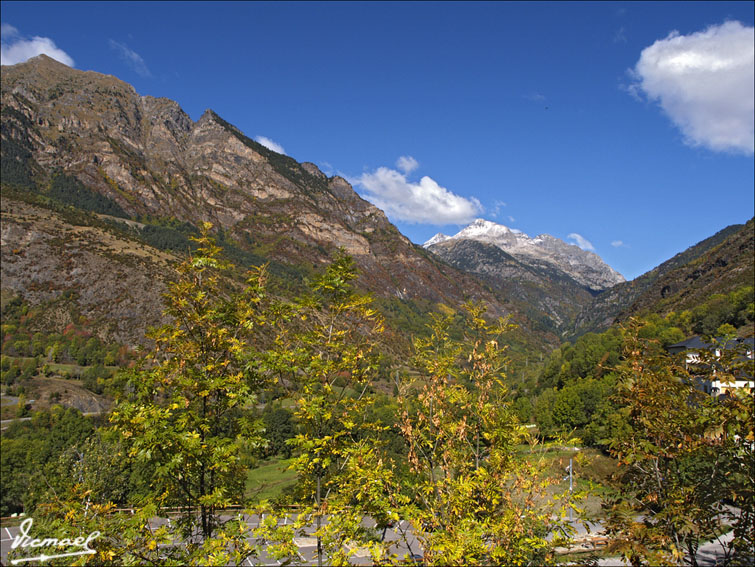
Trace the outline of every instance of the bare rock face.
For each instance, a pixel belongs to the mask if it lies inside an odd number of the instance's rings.
[[[501,303],[474,279],[434,259],[399,233],[381,210],[359,197],[345,179],[327,176],[312,163],[303,164],[263,147],[209,109],[195,122],[172,100],[139,95],[133,87],[115,77],[72,69],[43,55],[21,64],[2,67],[2,139],[4,170],[14,171],[14,182],[42,192],[56,174],[72,176],[92,192],[109,199],[129,218],[174,219],[195,225],[207,220],[242,249],[259,257],[299,266],[317,267],[330,259],[335,249],[342,247],[354,257],[361,271],[360,287],[385,297],[425,300],[457,305],[471,296],[486,301],[494,314],[505,314]],[[3,267],[16,290],[23,288],[23,275],[52,260],[42,258],[54,250],[45,247],[46,237],[40,236],[33,260],[10,259]],[[8,246],[22,246],[23,235],[8,229]],[[98,267],[89,269],[87,278],[104,267],[89,256],[80,263]],[[46,269],[47,279],[64,268],[56,265]]]

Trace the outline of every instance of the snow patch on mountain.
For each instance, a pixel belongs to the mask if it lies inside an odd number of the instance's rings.
[[[426,248],[432,245],[438,243],[443,242],[451,238],[451,237],[442,233],[438,233],[422,245]]]
[[[582,285],[594,290],[602,290],[624,281],[624,277],[609,266],[594,252],[587,251],[547,234],[542,234],[532,238],[520,231],[491,221],[477,219],[452,237],[439,233],[422,245],[429,249],[446,241],[468,239],[492,244],[525,263],[534,264],[547,264],[563,272]]]

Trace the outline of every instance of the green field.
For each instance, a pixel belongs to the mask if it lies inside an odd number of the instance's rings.
[[[287,469],[292,459],[274,458],[264,462],[258,467],[248,471],[245,487],[245,496],[249,498],[254,502],[259,502],[266,499],[272,499],[278,497],[285,489],[294,485],[296,481],[296,472]]]

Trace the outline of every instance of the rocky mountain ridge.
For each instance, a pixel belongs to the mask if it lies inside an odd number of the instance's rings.
[[[493,315],[512,314],[532,347],[546,353],[564,337],[604,328],[670,271],[702,255],[686,254],[629,283],[593,254],[545,234],[532,238],[508,227],[480,220],[451,237],[439,235],[421,247],[408,241],[377,208],[360,197],[344,178],[327,176],[311,163],[301,163],[263,147],[209,109],[195,123],[174,101],[139,95],[130,85],[110,76],[71,69],[43,55],[25,63],[2,69],[0,130],[2,134],[2,290],[36,302],[55,302],[62,297],[74,298],[82,317],[99,322],[104,335],[132,345],[159,316],[160,295],[171,263],[187,251],[188,237],[200,221],[212,221],[226,250],[233,252],[240,266],[268,262],[288,281],[302,282],[327,262],[339,246],[351,254],[360,268],[360,289],[373,292],[387,311],[410,318],[434,309],[446,311],[469,299],[484,301]],[[70,320],[61,307],[52,319]]]
[[[542,234],[533,238],[518,230],[484,219],[477,219],[452,237],[439,233],[422,245],[434,252],[442,244],[452,240],[472,240],[494,245],[526,265],[535,268],[548,268],[563,272],[579,284],[593,291],[601,291],[625,281],[624,277],[609,266],[596,254],[573,245],[547,234]]]
[[[286,262],[308,262],[315,266],[328,260],[328,248],[341,247],[358,259],[367,288],[400,297],[422,296],[441,302],[448,294],[460,299],[465,293],[458,283],[440,273],[437,265],[422,254],[389,222],[382,211],[359,197],[342,177],[327,177],[313,164],[300,164],[249,139],[210,109],[195,123],[174,101],[138,95],[131,86],[113,77],[71,69],[43,55],[22,64],[3,68],[2,89],[3,121],[3,143],[25,155],[30,177],[38,181],[58,170],[116,203],[130,217],[174,218],[191,223],[208,221],[267,257]]]
[[[617,320],[625,320],[631,316],[652,313],[666,313],[671,310],[687,309],[715,293],[731,291],[740,285],[752,284],[754,276],[753,234],[754,230],[752,220],[745,225],[731,225],[683,251],[632,281],[621,283],[600,294],[579,314],[569,335],[576,336],[592,331],[605,330]]]
[[[447,239],[431,246],[430,250],[439,257],[458,269],[474,274],[486,282],[496,291],[543,328],[561,334],[567,331],[577,316],[593,299],[593,293],[560,270],[546,263],[540,265],[524,262],[493,244],[473,239]]]
[[[487,221],[479,220],[452,237],[439,233],[423,245],[445,261],[462,270],[475,274],[535,320],[568,339],[590,332],[604,331],[614,323],[636,315],[660,314],[692,308],[708,300],[717,293],[728,293],[752,282],[755,277],[753,242],[753,220],[744,225],[732,225],[682,252],[632,281],[621,281],[603,290],[590,289],[563,269],[563,263],[535,260],[529,255],[512,252],[558,239],[545,235],[531,238],[519,231]],[[563,250],[563,245],[578,248],[561,242],[554,245],[555,250]]]
[[[28,286],[31,264],[10,251],[34,245],[24,240],[25,215],[17,215],[16,197],[33,194],[43,201],[60,195],[75,207],[128,220],[136,234],[145,227],[161,231],[196,227],[200,221],[211,221],[223,242],[236,250],[245,263],[272,262],[300,280],[317,271],[341,247],[353,256],[360,270],[359,286],[399,308],[401,302],[420,302],[426,310],[445,305],[455,308],[467,299],[483,301],[494,316],[512,313],[511,307],[490,288],[471,275],[452,268],[404,237],[378,208],[361,198],[343,177],[327,177],[313,163],[301,163],[263,147],[209,109],[195,122],[172,100],[139,95],[133,87],[115,77],[72,69],[43,55],[20,64],[2,67],[2,170],[4,219],[3,264],[3,289],[30,297]],[[70,279],[74,264],[60,265],[48,262],[37,278],[60,295],[68,290],[90,297],[109,297],[97,277]],[[94,319],[107,316],[105,301],[83,311]],[[556,344],[555,334],[539,334],[536,344]],[[50,254],[64,254],[65,242],[51,238],[58,248],[46,250]],[[523,328],[533,327],[522,313],[512,312]],[[35,219],[44,215],[34,209]],[[136,325],[134,334],[145,327]]]

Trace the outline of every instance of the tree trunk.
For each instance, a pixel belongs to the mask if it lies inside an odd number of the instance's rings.
[[[322,542],[320,533],[321,523],[321,475],[322,474],[318,473],[317,478],[317,484],[316,501],[318,510],[318,514],[316,519],[317,533],[317,553],[318,567],[322,567],[323,563],[322,562]]]

